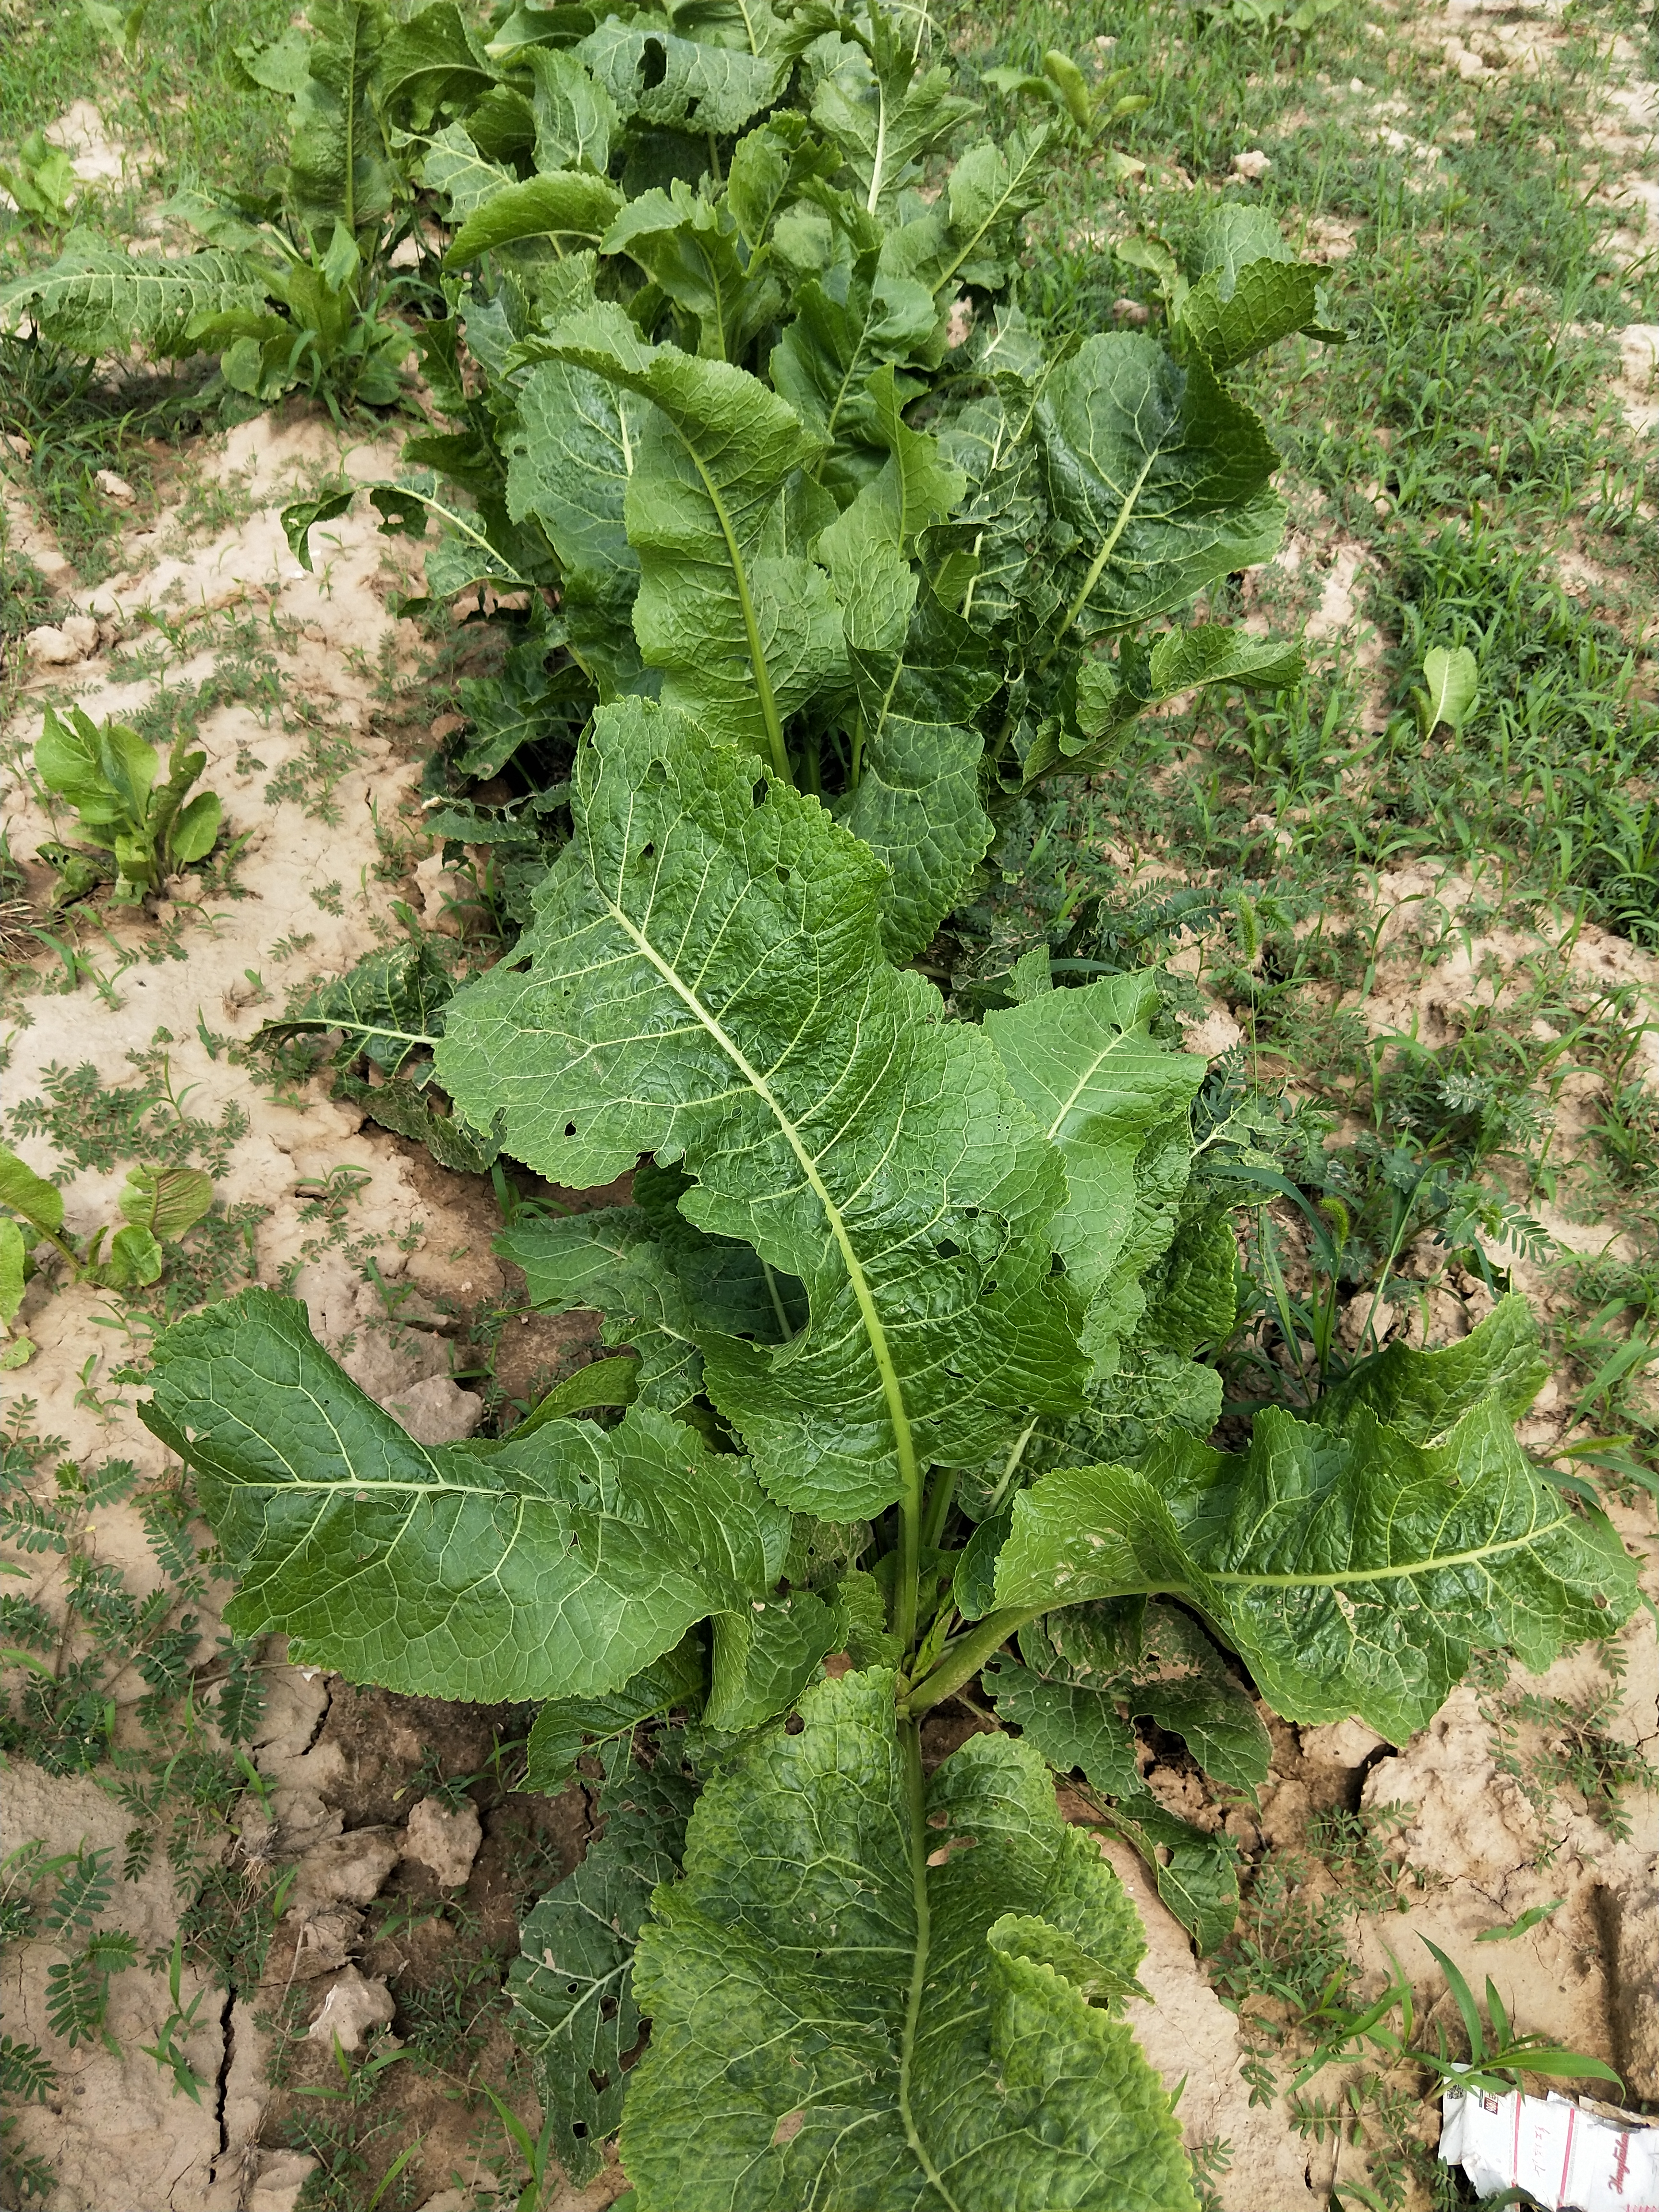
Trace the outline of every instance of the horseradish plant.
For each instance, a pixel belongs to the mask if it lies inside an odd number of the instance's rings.
[[[641,2212],[797,2206],[968,2212],[1069,2205],[1164,2212],[1194,2203],[1171,2102],[1121,2018],[1143,1946],[1132,1907],[1091,1835],[1058,1814],[1053,1771],[1158,1864],[1159,1887],[1204,1946],[1226,1935],[1237,1895],[1230,1844],[1176,1820],[1141,1782],[1129,1721],[1150,1714],[1238,1792],[1265,1778],[1268,1745],[1243,1679],[1293,1720],[1358,1716],[1400,1741],[1431,1716],[1479,1646],[1539,1664],[1633,1609],[1633,1570],[1606,1522],[1535,1474],[1511,1429],[1543,1374],[1521,1300],[1443,1352],[1390,1348],[1325,1395],[1313,1420],[1264,1409],[1242,1455],[1212,1449],[1219,1379],[1196,1355],[1231,1327],[1237,1264],[1229,1212],[1191,1188],[1191,1107],[1205,1065],[1155,1038],[1151,982],[1128,975],[1057,990],[1041,956],[1020,963],[1012,1004],[965,1022],[913,965],[985,850],[998,792],[1097,756],[1147,702],[1210,678],[1291,674],[1283,650],[1217,625],[1152,626],[1277,540],[1271,447],[1220,378],[1255,342],[1315,320],[1313,280],[1259,224],[1227,216],[1186,275],[1170,340],[1097,337],[1048,356],[994,293],[1048,158],[1042,138],[968,143],[933,202],[915,187],[972,113],[879,18],[607,18],[523,8],[430,90],[428,179],[453,197],[455,263],[492,271],[426,341],[439,395],[460,427],[422,442],[471,501],[417,481],[379,494],[394,527],[446,510],[434,588],[484,580],[536,594],[514,669],[476,717],[496,775],[575,723],[557,793],[520,784],[569,825],[509,955],[453,994],[388,960],[316,1009],[391,1077],[420,1060],[477,1140],[575,1190],[631,1179],[627,1203],[518,1218],[500,1241],[543,1310],[597,1310],[609,1347],[503,1438],[426,1449],[353,1386],[286,1298],[251,1291],[160,1338],[146,1420],[185,1460],[240,1587],[228,1617],[239,1633],[285,1632],[295,1658],[413,1694],[539,1703],[529,1755],[538,1787],[601,1769],[605,1836],[527,1919],[514,1993],[567,2169],[585,2179],[615,2130]],[[923,1754],[925,1718],[960,1693],[991,1727],[937,1762]]]
[[[1235,1265],[1225,1217],[1176,1225],[1200,1061],[1154,1042],[1139,978],[1042,990],[972,1026],[888,953],[889,870],[823,804],[677,709],[634,697],[602,708],[577,759],[573,830],[514,955],[450,1001],[436,1071],[462,1113],[555,1183],[595,1188],[634,1170],[633,1203],[520,1224],[501,1240],[541,1305],[596,1307],[631,1355],[605,1361],[506,1438],[428,1449],[359,1391],[312,1338],[298,1304],[257,1291],[176,1325],[158,1342],[149,1425],[187,1461],[241,1588],[228,1617],[240,1634],[284,1631],[295,1658],[420,1695],[544,1701],[532,1739],[532,1779],[554,1787],[587,1744],[605,1758],[606,1836],[529,1919],[515,1988],[568,2167],[582,2174],[614,2126],[643,2212],[705,2206],[1185,2207],[1194,2203],[1170,2101],[1117,2014],[1142,1948],[1132,1908],[1090,1837],[1057,1813],[1048,1766],[1082,1771],[1109,1825],[1174,1849],[1174,1899],[1212,1942],[1230,1921],[1222,1852],[1169,1819],[1140,1783],[1123,1711],[1156,1713],[1217,1776],[1243,1789],[1266,1776],[1267,1745],[1227,1651],[1281,1714],[1315,1723],[1356,1713],[1396,1742],[1427,1722],[1478,1647],[1513,1649],[1533,1668],[1632,1609],[1633,1570],[1607,1525],[1534,1474],[1510,1428],[1542,1376],[1523,1304],[1510,1299],[1468,1340],[1437,1353],[1393,1347],[1324,1400],[1317,1423],[1264,1410],[1239,1457],[1199,1441],[1218,1410],[1213,1374],[1188,1357],[1229,1325]],[[1191,1381],[1163,1436],[1133,1461],[1103,1456],[1115,1369],[1151,1354]],[[1011,1732],[975,1735],[927,1775],[922,1718],[977,1675]],[[615,1423],[575,1417],[583,1399],[628,1405]]]

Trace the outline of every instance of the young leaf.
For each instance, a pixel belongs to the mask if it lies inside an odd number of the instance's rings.
[[[117,1201],[125,1220],[152,1231],[158,1239],[177,1240],[209,1212],[213,1201],[213,1179],[204,1171],[188,1168],[139,1166],[129,1170],[126,1183]]]
[[[1116,334],[1090,337],[1050,377],[1037,407],[1051,507],[1074,541],[1063,575],[1069,602],[1062,630],[1075,625],[1083,638],[1115,631],[1183,605],[1217,577],[1269,558],[1283,534],[1284,503],[1267,489],[1279,458],[1257,416],[1224,392],[1206,363],[1196,356],[1182,370],[1149,337]]]
[[[1147,1455],[1139,1471],[1103,1466],[1048,1474],[1015,1500],[1012,1531],[999,1558],[994,1598],[999,1610],[1144,1591],[1182,1596],[1243,1656],[1263,1695],[1287,1718],[1318,1722],[1359,1715],[1389,1741],[1403,1741],[1429,1720],[1466,1669],[1472,1647],[1512,1648],[1536,1672],[1563,1648],[1627,1617],[1637,1601],[1633,1567],[1606,1522],[1583,1516],[1530,1468],[1503,1408],[1490,1398],[1471,1409],[1438,1446],[1419,1448],[1360,1408],[1341,1432],[1329,1431],[1273,1408],[1257,1414],[1249,1454],[1237,1459],[1172,1433]]]
[[[668,191],[649,191],[628,204],[606,233],[602,248],[607,255],[627,253],[652,278],[666,298],[698,319],[701,356],[736,362],[763,326],[775,320],[782,305],[782,289],[761,262],[748,267],[739,252],[737,220],[728,209],[715,207],[677,178]]]
[[[1219,374],[1295,331],[1340,343],[1346,333],[1331,326],[1316,267],[1298,262],[1271,216],[1263,209],[1234,204],[1222,208],[1200,228],[1194,281],[1182,298],[1178,325]]]
[[[921,160],[945,143],[958,125],[978,112],[972,102],[950,92],[951,71],[940,64],[919,72],[921,42],[915,27],[878,9],[872,11],[870,50],[843,42],[834,68],[822,80],[813,98],[812,119],[840,149],[857,184],[859,199],[870,215],[891,216],[901,189],[914,179]]]
[[[1200,1954],[1217,1951],[1235,1929],[1239,1905],[1237,1848],[1224,1832],[1206,1832],[1167,1810],[1142,1782],[1097,1811],[1100,1821],[1131,1844],[1151,1871],[1160,1899],[1191,1936]]]
[[[1057,1612],[1020,1631],[1020,1650],[1027,1666],[1047,1680],[1080,1684],[1117,1702],[1130,1716],[1147,1716],[1163,1730],[1181,1736],[1204,1771],[1231,1788],[1252,1790],[1267,1779],[1273,1746],[1250,1698],[1230,1674],[1219,1652],[1189,1616],[1170,1605],[1132,1602],[1136,1624],[1127,1636],[1118,1615],[1130,1608],[1080,1606]]]
[[[554,2118],[555,2148],[569,2180],[580,2188],[601,2168],[603,2143],[618,2127],[628,2076],[621,2062],[639,2043],[642,2020],[632,1988],[633,1953],[654,1890],[676,1875],[695,1790],[679,1771],[672,1733],[663,1735],[649,1771],[633,1764],[626,1742],[612,1753],[598,1808],[606,1826],[578,1868],[538,1903],[520,1928],[520,1954],[509,1974],[515,2038],[531,2056],[539,2092]]]
[[[974,1737],[923,1786],[895,1740],[892,1675],[874,1668],[816,1686],[800,1699],[800,1732],[774,1729],[744,1747],[701,1797],[686,1836],[684,1880],[658,1893],[635,1958],[636,1998],[653,2025],[624,2111],[622,2156],[643,2212],[703,2212],[744,2203],[950,2205],[967,2212],[1064,2203],[1117,2212],[1192,2212],[1188,2170],[1166,2093],[1110,2008],[1130,1985],[1143,1946],[1129,1904],[1091,1839],[1060,1820],[1046,1766],[1030,1748],[1002,1736]]]
[[[513,171],[483,155],[466,129],[458,122],[434,135],[420,171],[427,188],[449,199],[449,221],[459,228],[478,208],[518,182]]]
[[[168,860],[180,866],[190,865],[208,856],[218,836],[222,816],[222,804],[217,794],[203,792],[184,806],[174,817],[168,838]]]
[[[17,1155],[0,1145],[0,1203],[22,1217],[38,1231],[54,1237],[61,1233],[64,1218],[63,1194],[57,1188],[36,1174]]]
[[[1465,646],[1455,648],[1434,647],[1425,655],[1423,665],[1425,690],[1414,693],[1421,732],[1426,738],[1442,724],[1459,734],[1479,697],[1479,667],[1474,653]]]
[[[817,466],[818,478],[842,501],[848,498],[882,466],[888,447],[870,394],[871,374],[882,365],[935,362],[943,349],[942,321],[931,286],[913,275],[883,265],[883,228],[855,204],[832,200],[837,228],[846,232],[850,267],[800,282],[793,295],[794,314],[770,356],[773,386],[830,449]],[[907,399],[924,387],[908,375],[899,389]]]
[[[1057,767],[1075,772],[1097,766],[1111,757],[1133,724],[1151,707],[1197,689],[1227,683],[1262,689],[1286,689],[1300,682],[1306,671],[1299,648],[1218,624],[1199,624],[1164,631],[1152,643],[1125,638],[1114,661],[1097,655],[1085,660],[1076,677],[1076,734],[1056,717],[1043,725],[1023,763],[1026,782]]]
[[[756,1603],[746,1611],[720,1614],[714,1620],[709,1692],[702,1716],[704,1725],[713,1730],[737,1733],[753,1729],[786,1710],[805,1686],[826,1655],[843,1644],[846,1626],[834,1607],[810,1590],[793,1590],[787,1596]]]
[[[9,1329],[21,1306],[25,1290],[27,1248],[24,1237],[15,1220],[0,1217],[0,1324]],[[0,1163],[0,1179],[3,1179],[3,1164]]]
[[[841,624],[823,572],[799,555],[779,550],[784,483],[817,452],[816,443],[786,403],[739,368],[644,343],[622,308],[607,302],[560,325],[545,345],[555,355],[656,403],[626,489],[623,519],[642,574],[633,622],[647,665],[664,672],[663,702],[700,717],[724,735],[743,735],[781,775],[789,774],[782,722],[817,690],[841,659]]]
[[[872,561],[856,580],[849,580],[844,610],[848,655],[858,705],[854,743],[859,768],[855,788],[838,810],[839,817],[892,872],[882,927],[890,958],[902,963],[923,951],[961,897],[994,834],[979,789],[984,743],[975,720],[1001,681],[977,632],[940,605],[903,562],[894,574],[900,587],[884,607],[878,598],[885,572]]]
[[[154,1397],[140,1410],[146,1425],[197,1470],[203,1506],[240,1580],[226,1621],[239,1634],[285,1632],[305,1660],[393,1687],[476,1701],[598,1694],[618,1687],[708,1613],[744,1605],[770,1590],[787,1547],[788,1519],[766,1503],[739,1462],[708,1454],[688,1430],[636,1407],[608,1434],[589,1421],[553,1421],[525,1440],[424,1449],[360,1391],[313,1340],[298,1302],[255,1290],[174,1325],[156,1340]]]
[[[157,1238],[148,1227],[129,1224],[116,1231],[112,1237],[108,1259],[98,1271],[98,1278],[119,1289],[152,1284],[159,1279],[163,1268],[163,1256]]]
[[[819,550],[842,605],[844,633],[856,704],[849,795],[839,811],[848,827],[886,863],[894,875],[884,934],[893,958],[902,961],[922,951],[959,896],[993,835],[978,793],[982,738],[974,720],[1000,685],[978,635],[921,589],[908,557],[917,535],[947,515],[964,489],[963,472],[941,461],[936,441],[906,426],[890,366],[869,378],[872,415],[890,453],[885,465],[820,538]]]
[[[573,836],[541,890],[539,920],[504,964],[457,996],[438,1058],[439,1075],[462,1111],[502,1110],[504,1146],[558,1184],[580,1188],[609,1182],[649,1150],[698,1178],[679,1210],[700,1228],[751,1243],[769,1266],[805,1285],[811,1319],[779,1348],[709,1334],[702,1345],[710,1395],[742,1431],[769,1490],[790,1505],[844,1520],[918,1492],[925,1463],[969,1464],[995,1448],[1018,1407],[1074,1405],[1081,1372],[1065,1287],[1052,1278],[1048,1222],[1063,1194],[1060,1162],[1009,1091],[981,1033],[939,1020],[937,995],[919,977],[891,969],[879,940],[882,870],[813,800],[761,780],[746,750],[713,744],[684,717],[634,699],[600,710],[577,768]]]

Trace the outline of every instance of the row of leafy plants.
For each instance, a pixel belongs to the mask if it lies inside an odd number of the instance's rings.
[[[500,1438],[430,1450],[416,1443],[318,1346],[295,1301],[254,1290],[174,1325],[156,1343],[146,1422],[187,1464],[240,1590],[228,1616],[240,1637],[285,1632],[295,1658],[417,1695],[538,1702],[532,1773],[542,1788],[603,1772],[604,1838],[527,1920],[514,1990],[562,2165],[585,2179],[615,2131],[639,2205],[1188,2206],[1195,2200],[1172,2104],[1121,2018],[1144,1941],[1093,1836],[1057,1812],[1054,1772],[1139,1850],[1201,1948],[1225,1940],[1238,1903],[1233,1846],[1174,1817],[1142,1780],[1133,1718],[1176,1734],[1216,1784],[1248,1796],[1267,1775],[1269,1745],[1249,1689],[1293,1721],[1360,1716],[1395,1742],[1425,1723],[1480,1649],[1539,1664],[1632,1612],[1634,1572],[1607,1521],[1532,1465],[1512,1431],[1544,1373],[1522,1301],[1439,1353],[1390,1346],[1291,1412],[1264,1405],[1241,1453],[1212,1447],[1240,1276],[1233,1218],[1273,1174],[1243,1122],[1193,1121],[1206,1063],[1168,1043],[1151,978],[1036,950],[989,990],[949,998],[939,932],[975,884],[1000,814],[1043,779],[1088,770],[1150,707],[1206,684],[1293,684],[1295,651],[1193,611],[1279,541],[1275,452],[1231,373],[1285,337],[1338,337],[1316,279],[1258,210],[1229,204],[1167,256],[1163,328],[1050,343],[1018,312],[1019,233],[1066,134],[1097,134],[1125,95],[1059,56],[999,87],[1030,119],[999,138],[929,52],[925,17],[828,7],[502,8],[483,32],[446,0],[399,26],[343,4],[247,64],[296,99],[287,197],[264,209],[190,211],[210,241],[197,256],[140,268],[82,241],[8,295],[60,343],[218,350],[225,385],[261,401],[306,379],[293,304],[302,272],[341,303],[337,355],[394,366],[409,337],[361,288],[397,231],[418,240],[429,309],[415,332],[435,421],[372,497],[386,529],[426,538],[432,598],[486,591],[509,615],[505,666],[464,693],[470,731],[429,772],[433,829],[500,866],[517,939],[460,989],[423,948],[384,956],[301,1006],[279,1031],[325,1034],[367,1108],[458,1167],[518,1163],[566,1190],[629,1182],[627,1201],[580,1213],[528,1204],[499,1240],[543,1310],[599,1310],[610,1349]],[[289,511],[296,551],[350,502],[346,487]],[[981,1728],[942,1759],[923,1726],[947,1705]]]

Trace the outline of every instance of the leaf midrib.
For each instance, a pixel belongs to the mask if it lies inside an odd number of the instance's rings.
[[[699,996],[615,901],[601,890],[606,910],[643,957],[681,1000],[771,1114],[818,1201],[842,1260],[880,1377],[906,1499],[920,1509],[920,1471],[902,1389],[878,1310],[841,1209],[835,1202],[799,1131],[764,1077]]]
[[[1565,1512],[1554,1522],[1533,1527],[1522,1534],[1459,1553],[1436,1555],[1417,1561],[1343,1571],[1280,1575],[1249,1574],[1231,1571],[1201,1570],[1206,1583],[1268,1588],[1342,1588],[1374,1582],[1403,1580],[1462,1565],[1475,1565],[1514,1551],[1529,1548],[1559,1530],[1573,1525],[1573,1516]]]

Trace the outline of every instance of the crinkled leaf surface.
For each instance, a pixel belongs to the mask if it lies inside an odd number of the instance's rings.
[[[539,1710],[526,1745],[526,1781],[532,1790],[553,1796],[562,1790],[575,1771],[578,1758],[588,1748],[602,1753],[620,1737],[630,1735],[641,1721],[666,1714],[678,1708],[700,1708],[708,1678],[703,1632],[699,1630],[629,1678],[621,1687],[602,1696],[547,1701]]]
[[[461,269],[489,250],[528,239],[573,235],[597,240],[603,236],[623,204],[622,195],[603,178],[581,170],[539,174],[522,183],[510,183],[472,209],[445,254],[445,267]]]
[[[449,972],[428,943],[423,940],[368,956],[343,976],[311,992],[282,1020],[265,1024],[260,1035],[278,1039],[308,1031],[340,1030],[349,1051],[364,1053],[387,1077],[395,1074],[415,1052],[430,1045],[441,1032],[445,1009],[455,987]]]
[[[1200,227],[1194,241],[1194,282],[1181,307],[1181,326],[1219,373],[1297,330],[1328,342],[1341,342],[1346,333],[1334,326],[1317,268],[1298,262],[1272,216],[1264,208],[1237,204],[1222,206]]]
[[[818,542],[841,605],[855,708],[850,749],[860,767],[854,787],[839,811],[842,820],[888,865],[893,878],[884,934],[895,960],[908,959],[924,948],[961,894],[993,834],[978,792],[983,740],[975,720],[1001,682],[978,635],[924,590],[908,557],[916,536],[948,514],[965,486],[962,472],[942,460],[935,441],[908,429],[890,366],[868,380],[872,410],[889,452],[889,460]]]
[[[647,24],[630,24],[612,15],[575,50],[623,118],[636,118],[647,124],[702,134],[736,132],[777,98],[789,68],[790,56],[760,54],[699,42]]]
[[[1017,1727],[1060,1774],[1079,1771],[1098,1796],[1110,1800],[1111,1822],[1146,1858],[1161,1898],[1206,1953],[1217,1948],[1231,1931],[1237,1916],[1238,1893],[1235,1855],[1229,1838],[1207,1834],[1162,1808],[1139,1777],[1133,1737],[1109,1691],[1085,1681],[1056,1679],[1000,1656],[984,1670],[984,1682],[1002,1721]]]
[[[124,351],[135,339],[149,353],[164,356],[191,350],[191,325],[198,319],[238,310],[258,312],[270,289],[258,264],[236,253],[210,248],[178,259],[134,256],[84,236],[73,234],[54,264],[0,287],[0,326],[11,326],[23,313],[31,318],[42,337],[73,353],[89,356]]]
[[[1133,1601],[1121,1607],[1086,1604],[1056,1612],[1020,1631],[1020,1650],[1027,1666],[1047,1680],[1079,1685],[1116,1701],[1129,1716],[1147,1716],[1169,1733],[1180,1735],[1205,1771],[1228,1786],[1251,1790],[1267,1779],[1272,1744],[1249,1695],[1232,1676],[1218,1650],[1192,1618],[1172,1605]]]
[[[145,1423],[197,1470],[202,1504],[240,1580],[228,1617],[242,1633],[287,1632],[295,1657],[408,1692],[481,1701],[593,1694],[617,1687],[708,1613],[763,1596],[777,1576],[789,1538],[787,1517],[766,1503],[739,1462],[708,1454],[689,1430],[637,1406],[609,1433],[587,1422],[551,1421],[521,1442],[423,1448],[358,1389],[313,1339],[299,1302],[254,1290],[176,1324],[160,1337]]]
[[[1166,2093],[1109,2006],[1130,1984],[1144,1945],[1127,1899],[1091,1840],[1059,1819],[1047,1768],[1032,1750],[1004,1736],[974,1737],[929,1783],[918,1832],[892,1717],[893,1676],[873,1668],[816,1686],[800,1699],[801,1732],[774,1729],[744,1748],[701,1797],[687,1833],[684,1880],[659,1892],[636,1954],[637,2000],[653,2019],[652,2041],[631,2085],[623,2129],[623,2159],[644,2212],[728,2212],[732,2206],[833,2206],[854,2212],[1033,2212],[1063,2204],[1123,2212],[1190,2212],[1188,2170]]]
[[[872,17],[872,52],[843,42],[834,68],[823,77],[813,99],[812,118],[844,155],[862,204],[872,215],[891,214],[902,187],[914,179],[916,165],[976,111],[973,103],[951,92],[951,70],[941,64],[918,70],[915,30],[884,14]]]
[[[1073,1283],[1089,1304],[1083,1341],[1098,1363],[1115,1340],[1121,1308],[1120,1277],[1127,1261],[1137,1277],[1148,1257],[1136,1232],[1142,1192],[1134,1168],[1152,1132],[1177,1145],[1187,1137],[1189,1106],[1204,1078],[1206,1064],[1200,1056],[1175,1051],[1152,1038],[1150,1023],[1157,1006],[1157,991],[1146,975],[1107,976],[1081,989],[1052,990],[987,1016],[985,1025],[1014,1089],[1060,1152],[1066,1165],[1069,1197],[1054,1225],[1054,1241]]]
[[[639,2040],[642,2023],[632,1987],[633,1954],[653,1890],[677,1873],[695,1787],[679,1771],[673,1735],[664,1736],[650,1771],[632,1762],[626,1744],[612,1753],[598,1808],[605,1829],[573,1873],[541,1899],[520,1927],[520,1954],[509,1975],[515,2040],[530,2054],[539,2091],[554,2119],[554,2149],[569,2179],[580,2187],[600,2169],[603,2142],[617,2129],[628,2075],[620,2062]]]
[[[562,612],[573,648],[611,694],[633,684],[641,666],[631,611],[640,577],[639,557],[629,541],[623,519],[624,501],[653,409],[633,391],[564,361],[539,363],[526,378],[519,392],[515,423],[507,434],[508,508],[516,522],[532,517],[541,525],[561,566]]]
[[[1438,1443],[1483,1397],[1494,1394],[1513,1420],[1525,1417],[1549,1372],[1540,1348],[1536,1319],[1525,1296],[1511,1292],[1468,1337],[1436,1350],[1422,1351],[1397,1341],[1325,1395],[1319,1405],[1322,1425],[1345,1429],[1361,1407],[1418,1444]]]
[[[623,518],[642,575],[633,620],[646,664],[664,672],[662,696],[727,737],[744,736],[781,769],[781,720],[806,702],[841,662],[841,623],[823,571],[786,544],[783,492],[789,476],[816,454],[817,445],[786,403],[740,368],[646,343],[621,307],[605,303],[559,325],[548,345],[561,358],[655,403],[625,491]]]
[[[1585,1516],[1535,1474],[1516,1443],[1507,1411],[1492,1397],[1476,1404],[1437,1446],[1419,1447],[1360,1407],[1338,1433],[1272,1410],[1257,1414],[1249,1454],[1236,1458],[1174,1433],[1152,1448],[1136,1471],[1116,1466],[1055,1471],[1016,1499],[1012,1532],[997,1562],[999,1608],[1159,1590],[1184,1597],[1245,1660],[1263,1695],[1287,1718],[1319,1723],[1358,1714],[1391,1741],[1404,1741],[1434,1714],[1466,1669],[1471,1648],[1509,1648],[1538,1672],[1562,1649],[1627,1616],[1636,1602],[1633,1568],[1606,1522]]]
[[[1060,1159],[1012,1095],[981,1032],[940,1020],[939,998],[921,977],[891,969],[880,942],[883,870],[814,800],[762,776],[745,750],[714,744],[681,715],[631,699],[602,709],[578,765],[574,835],[542,889],[537,923],[507,963],[459,995],[449,1012],[441,1075],[462,1111],[501,1110],[506,1147],[562,1186],[597,1187],[652,1152],[696,1177],[679,1208],[699,1228],[742,1240],[805,1287],[811,1318],[787,1346],[704,1337],[708,1391],[744,1435],[765,1482],[783,1502],[839,1520],[875,1510],[900,1495],[929,1461],[972,1462],[1006,1434],[1018,1407],[1075,1404],[1082,1371],[1065,1289],[1050,1276],[1049,1221],[1064,1193]]]
[[[1154,340],[1136,333],[1091,337],[1050,376],[1037,409],[1051,509],[1073,537],[1063,583],[1084,636],[1116,630],[1182,605],[1216,577],[1268,558],[1283,535],[1284,503],[1267,489],[1279,458],[1258,417],[1223,390],[1201,357],[1180,368]]]

